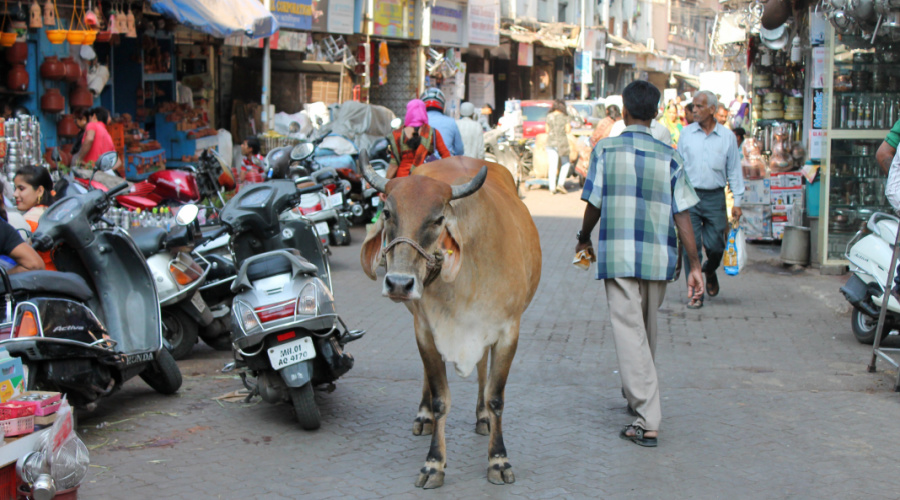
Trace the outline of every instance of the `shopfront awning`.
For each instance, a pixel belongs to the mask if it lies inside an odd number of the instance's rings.
[[[153,11],[172,18],[188,27],[218,38],[225,38],[231,35],[241,33],[252,38],[260,38],[272,36],[278,29],[278,25],[273,15],[257,0],[148,0]]]

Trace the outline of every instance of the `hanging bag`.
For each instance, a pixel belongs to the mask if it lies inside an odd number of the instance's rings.
[[[743,231],[739,226],[738,221],[735,220],[729,233],[724,256],[723,257],[723,266],[727,275],[733,276],[738,275],[746,263],[746,243]]]

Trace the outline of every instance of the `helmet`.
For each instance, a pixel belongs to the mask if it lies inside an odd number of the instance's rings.
[[[443,92],[437,88],[429,88],[421,95],[420,99],[425,102],[426,108],[436,108],[442,111],[444,110],[444,103],[445,101]]]

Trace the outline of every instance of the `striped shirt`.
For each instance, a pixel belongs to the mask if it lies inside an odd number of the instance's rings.
[[[604,139],[598,142],[592,153],[581,199],[600,209],[599,238],[597,249],[597,279],[628,277],[650,280],[671,280],[674,276],[677,259],[677,238],[674,215],[695,205],[699,200],[683,169],[683,159],[677,151],[653,138],[648,127],[632,124],[618,137]]]

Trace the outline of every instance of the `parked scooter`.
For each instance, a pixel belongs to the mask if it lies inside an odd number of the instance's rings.
[[[873,213],[863,228],[854,236],[848,244],[845,255],[850,263],[851,276],[848,281],[840,290],[845,297],[854,307],[851,318],[851,328],[859,343],[870,344],[874,342],[878,318],[885,294],[889,297],[888,309],[885,321],[885,331],[889,332],[900,329],[900,303],[890,292],[892,284],[886,284],[892,253],[892,246],[896,240],[899,218],[883,213]]]
[[[231,232],[231,246],[238,273],[230,289],[234,292],[232,337],[235,354],[234,368],[238,368],[247,388],[269,403],[291,401],[301,427],[310,430],[320,427],[320,415],[314,399],[314,386],[330,384],[353,367],[353,357],[342,351],[345,344],[362,337],[365,331],[350,331],[335,311],[329,263],[313,223],[302,216],[285,220],[278,216],[298,204],[303,195],[317,192],[321,186],[298,189],[291,180],[273,180],[244,187],[221,211],[222,232]],[[215,238],[218,232],[208,237]]]
[[[128,188],[124,182],[107,192],[93,190],[85,194],[66,196],[49,207],[43,215],[33,239],[35,249],[42,251],[53,250],[53,263],[60,272],[36,271],[9,275],[0,272],[6,304],[5,328],[0,328],[6,338],[0,342],[13,356],[21,357],[27,370],[26,388],[63,391],[75,406],[93,410],[100,398],[111,394],[122,386],[126,380],[138,375],[160,394],[173,394],[181,387],[182,379],[178,366],[162,343],[159,307],[153,278],[143,256],[127,233],[102,219],[114,196]],[[101,156],[97,164],[105,170],[112,169],[117,160],[114,151]],[[99,229],[99,222],[105,222],[111,228]]]
[[[168,231],[160,227],[133,228],[129,232],[144,256],[155,280],[161,313],[164,341],[167,348],[176,360],[182,359],[188,355],[198,340],[201,328],[205,328],[213,322],[213,314],[200,293],[200,288],[205,282],[209,266],[205,269],[193,259],[190,253],[198,230],[194,227],[199,209],[191,204],[180,207],[175,220],[190,220],[195,222],[185,226],[179,225]]]

